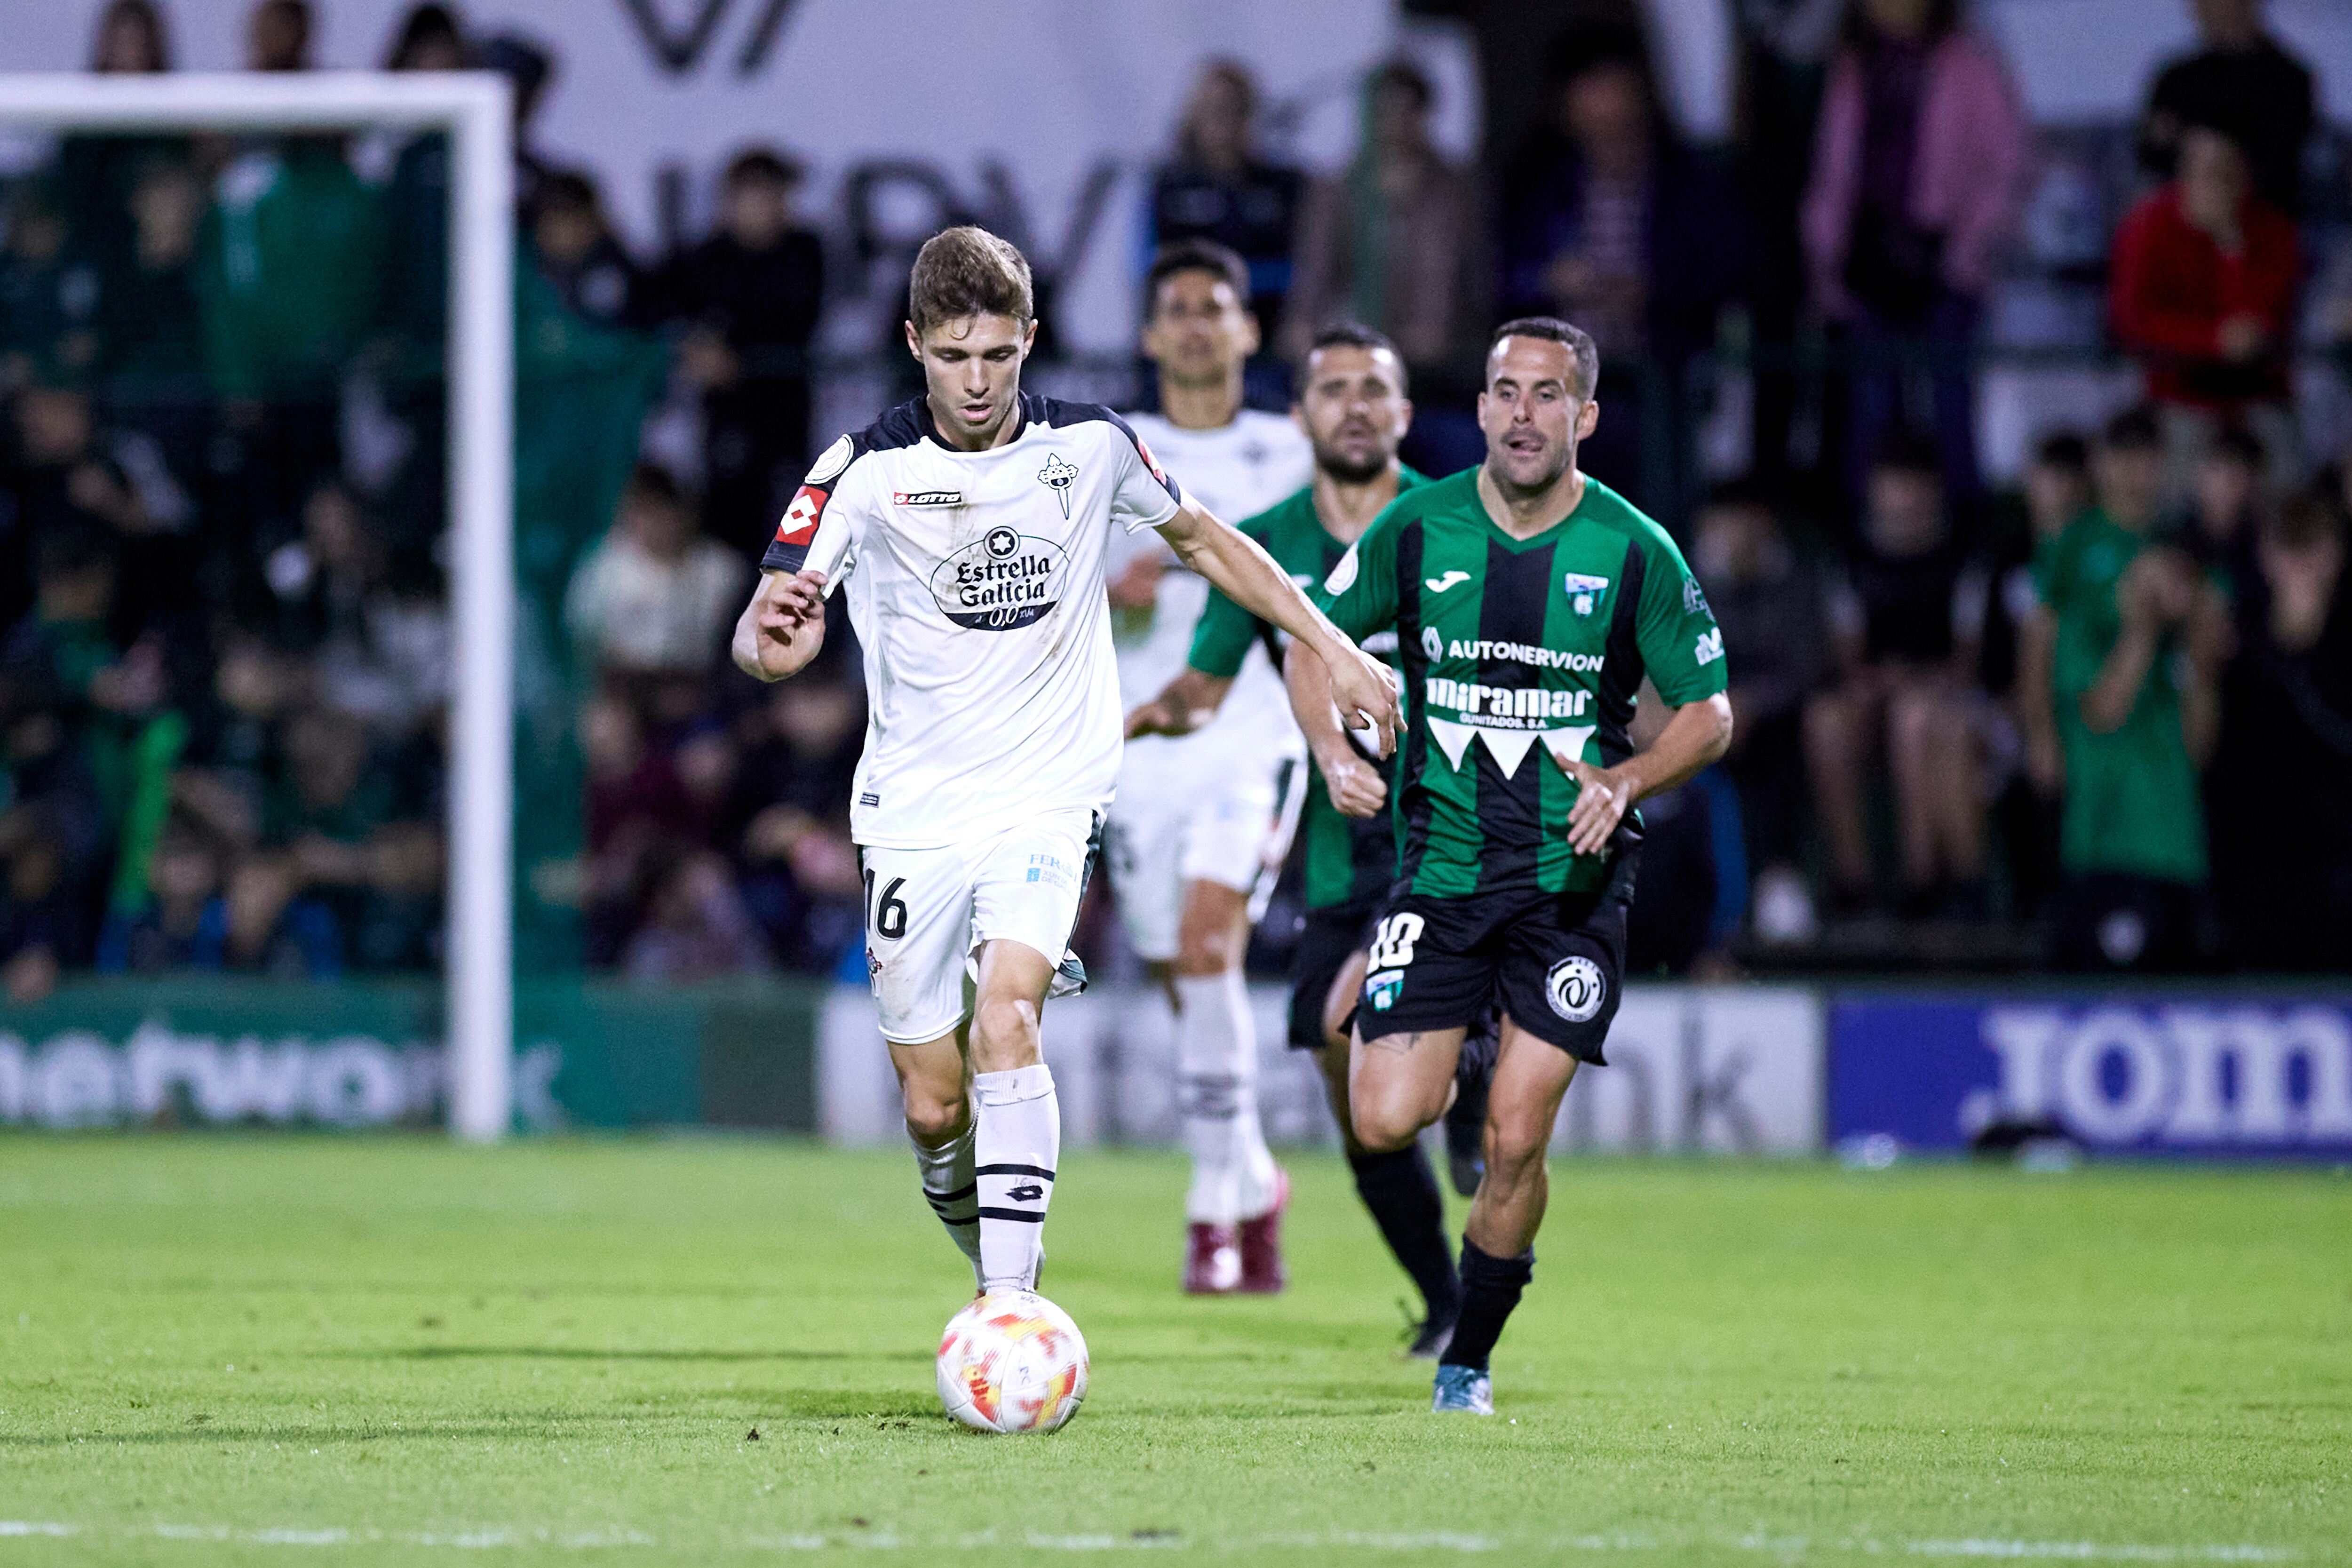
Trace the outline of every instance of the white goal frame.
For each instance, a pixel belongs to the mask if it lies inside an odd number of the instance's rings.
[[[446,959],[449,1130],[461,1140],[495,1141],[510,1130],[513,1099],[512,856],[514,679],[512,229],[513,195],[511,90],[495,73],[185,73],[152,76],[0,73],[0,124],[62,131],[116,131],[178,127],[255,132],[383,126],[446,130],[452,140],[448,379],[450,583],[455,639]]]

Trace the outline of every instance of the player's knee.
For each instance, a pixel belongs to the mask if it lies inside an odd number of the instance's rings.
[[[1420,1116],[1420,1107],[1400,1096],[1365,1095],[1350,1091],[1349,1111],[1357,1141],[1372,1152],[1388,1152],[1410,1147],[1430,1119]]]
[[[1240,954],[1236,950],[1237,945],[1225,932],[1219,931],[1196,931],[1188,928],[1181,933],[1179,950],[1172,966],[1174,973],[1180,977],[1192,978],[1213,976],[1240,966]]]
[[[1496,1112],[1499,1108],[1491,1110],[1484,1139],[1487,1169],[1513,1179],[1541,1164],[1548,1152],[1551,1127],[1525,1116]]]
[[[1028,1065],[1037,1059],[1039,1037],[1039,1010],[1035,1003],[1024,997],[983,997],[975,1008],[971,1032],[971,1048],[975,1066],[982,1070],[995,1070]]]
[[[937,1147],[955,1138],[962,1130],[968,1112],[967,1103],[960,1093],[952,1099],[909,1082],[903,1090],[903,1109],[906,1124],[911,1139],[927,1147]]]

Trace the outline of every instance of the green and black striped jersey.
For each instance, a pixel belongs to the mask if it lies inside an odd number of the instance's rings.
[[[1562,756],[1610,767],[1631,754],[1628,730],[1645,672],[1665,701],[1676,707],[1725,690],[1727,678],[1720,630],[1675,544],[1661,527],[1606,486],[1589,478],[1577,508],[1534,539],[1516,540],[1493,524],[1477,492],[1475,468],[1399,496],[1339,562],[1317,601],[1340,628],[1358,640],[1393,627],[1402,670],[1405,721],[1398,809],[1402,871],[1416,892],[1446,898],[1508,888],[1586,891],[1603,886],[1613,857],[1641,831],[1633,813],[1603,855],[1578,856],[1566,842],[1566,820],[1579,788],[1559,763]]]
[[[1385,893],[1397,874],[1395,842],[1388,814],[1366,820],[1344,816],[1330,802],[1322,776],[1312,763],[1299,824],[1306,904],[1316,910],[1370,904]],[[1326,531],[1316,510],[1311,484],[1235,527],[1264,547],[1292,580],[1310,592],[1328,578],[1346,549]],[[1264,639],[1272,652],[1278,634],[1270,626],[1214,590],[1196,626],[1188,664],[1205,674],[1229,679],[1238,674],[1253,643]],[[1394,635],[1380,634],[1364,641],[1365,649],[1396,661]],[[1427,481],[1408,467],[1401,474],[1401,494]]]

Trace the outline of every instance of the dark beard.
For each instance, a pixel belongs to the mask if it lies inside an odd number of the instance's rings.
[[[1378,478],[1388,468],[1390,459],[1384,456],[1361,462],[1350,462],[1334,454],[1328,454],[1318,450],[1315,455],[1318,468],[1339,483],[1350,485],[1361,485]]]

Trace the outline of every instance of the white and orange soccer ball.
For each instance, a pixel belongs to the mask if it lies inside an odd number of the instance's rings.
[[[1071,1318],[1054,1303],[1031,1291],[998,1291],[975,1300],[949,1321],[936,1360],[938,1388],[947,1413],[971,1428],[1002,1433],[1055,1430],[1075,1415],[1087,1391],[1088,1360],[1086,1342]]]

